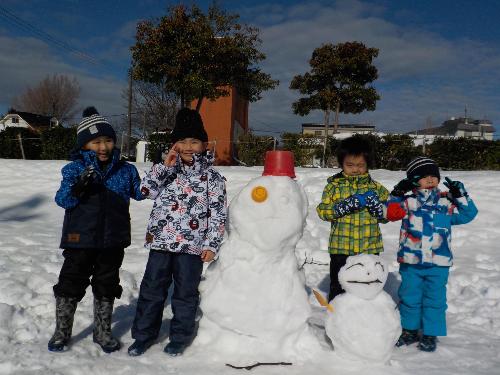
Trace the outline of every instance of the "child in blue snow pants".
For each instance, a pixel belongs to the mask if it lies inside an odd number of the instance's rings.
[[[391,221],[402,220],[401,225],[398,256],[402,281],[399,289],[401,322],[403,330],[396,346],[410,345],[417,342],[420,350],[428,352],[436,351],[437,336],[446,336],[446,285],[448,280],[449,270],[453,263],[453,255],[451,249],[451,228],[455,225],[465,224],[473,220],[478,211],[461,182],[446,178],[444,184],[450,191],[441,191],[438,187],[440,180],[440,169],[433,160],[426,157],[417,157],[407,165],[407,177],[399,182],[391,193],[386,212],[387,219]]]
[[[446,336],[447,332],[446,325],[445,312],[447,308],[446,297],[446,286],[448,279],[449,271],[449,267],[427,267],[415,265],[401,264],[399,270],[402,278],[402,282],[399,290],[401,321],[403,327],[412,330],[417,330],[422,328],[424,335],[435,336]]]

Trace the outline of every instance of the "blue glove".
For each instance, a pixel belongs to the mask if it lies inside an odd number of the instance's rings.
[[[361,194],[353,194],[347,198],[333,205],[333,210],[337,217],[342,217],[347,215],[353,212],[361,209],[365,207],[366,203],[366,198]]]
[[[447,177],[445,177],[445,182],[442,183],[449,189],[449,193],[453,199],[459,198],[462,197],[468,197],[468,194],[462,182],[458,181],[454,181],[450,179]]]
[[[383,205],[380,201],[378,194],[372,191],[368,191],[368,192],[364,194],[364,195],[366,199],[366,207],[369,211],[370,215],[376,218],[381,219],[384,217]]]

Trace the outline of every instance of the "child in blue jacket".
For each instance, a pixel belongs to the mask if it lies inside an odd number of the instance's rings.
[[[451,250],[451,226],[468,223],[477,215],[477,209],[461,182],[446,178],[444,184],[450,191],[444,192],[439,190],[440,173],[437,164],[431,159],[424,157],[417,157],[407,165],[407,178],[399,182],[391,193],[391,197],[387,211],[387,218],[392,221],[402,219],[399,249],[397,256],[400,264],[400,273],[402,280],[399,290],[401,320],[403,331],[396,346],[408,345],[417,342],[420,350],[428,352],[436,351],[436,336],[446,336],[446,286],[453,257]],[[422,336],[417,335],[421,328]]]
[[[58,282],[53,288],[56,300],[56,329],[48,344],[48,349],[55,352],[64,351],[71,337],[74,316],[77,304],[84,296],[86,288],[91,284],[94,297],[94,321],[93,340],[107,353],[120,349],[120,342],[111,335],[111,318],[113,310],[114,299],[121,296],[122,289],[119,283],[119,272],[124,256],[124,249],[131,244],[129,199],[143,200],[140,190],[140,178],[135,166],[120,160],[119,150],[115,148],[116,134],[107,120],[98,114],[94,107],[89,107],[83,113],[83,118],[77,129],[77,146],[72,155],[72,161],[62,168],[62,182],[55,198],[56,204],[65,209],[65,213],[60,246],[63,250],[64,262],[60,272]]]
[[[136,313],[132,329],[132,336],[136,341],[127,349],[130,356],[140,356],[155,342],[161,327],[163,311],[170,285],[174,283],[171,304],[173,315],[170,325],[169,342],[164,349],[166,353],[173,356],[180,355],[191,342],[195,332],[195,318],[199,300],[198,288],[203,268],[203,262],[210,262],[219,250],[223,237],[227,212],[225,178],[213,168],[213,153],[206,151],[208,137],[203,125],[201,117],[195,110],[184,108],[176,114],[176,123],[171,135],[173,146],[162,163],[155,164],[142,180],[141,187],[142,193],[148,198],[154,200],[146,235],[145,247],[150,250],[145,272],[141,283]]]

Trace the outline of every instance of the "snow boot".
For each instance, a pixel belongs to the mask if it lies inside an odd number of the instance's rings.
[[[412,330],[404,329],[403,328],[402,333],[397,342],[395,345],[396,347],[400,347],[404,345],[410,345],[419,341],[418,332],[418,330]]]
[[[61,352],[67,350],[67,345],[71,337],[75,311],[77,306],[78,300],[77,298],[65,297],[56,296],[56,326],[55,331],[48,343],[48,350],[52,352]]]
[[[129,346],[128,351],[129,356],[139,356],[145,353],[154,342],[154,340],[149,340],[145,341],[139,340],[135,340],[133,344]]]
[[[164,347],[164,352],[170,355],[171,356],[178,356],[182,355],[184,351],[187,347],[188,345],[183,343],[171,342],[170,342]]]
[[[428,352],[434,352],[436,349],[437,345],[437,341],[436,336],[433,336],[423,335],[418,345],[418,347],[421,351]]]
[[[114,298],[103,297],[100,299],[94,297],[94,318],[93,341],[99,345],[105,353],[110,353],[119,350],[121,346],[120,342],[112,336],[111,327],[112,314],[113,310]]]

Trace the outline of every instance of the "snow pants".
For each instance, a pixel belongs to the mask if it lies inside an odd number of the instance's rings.
[[[344,291],[340,284],[338,278],[338,274],[340,270],[346,263],[348,255],[342,254],[330,254],[330,289],[328,298],[329,302],[334,299],[338,295],[344,293]]]
[[[84,296],[87,287],[91,284],[94,296],[99,299],[103,297],[112,298],[120,298],[123,289],[120,285],[119,270],[122,264],[124,256],[124,248],[100,248],[88,249],[72,248],[63,250],[64,262],[60,272],[58,282],[53,288],[55,296],[76,298],[80,301]]]
[[[173,317],[170,323],[170,342],[189,344],[193,338],[195,329],[195,317],[199,302],[199,294],[198,289],[203,268],[203,263],[199,255],[151,250],[149,256],[144,275],[141,283],[136,313],[132,328],[132,337],[137,340],[146,341],[157,339],[161,326],[164,307],[172,280],[174,285],[171,303]]]
[[[424,335],[437,336],[446,336],[447,332],[446,325],[446,311],[447,307],[446,298],[446,285],[448,280],[449,268],[441,266],[425,267],[417,265],[400,264],[399,270],[402,280],[398,293],[400,300],[400,307],[401,323],[403,328],[411,330],[415,330],[422,329]]]

